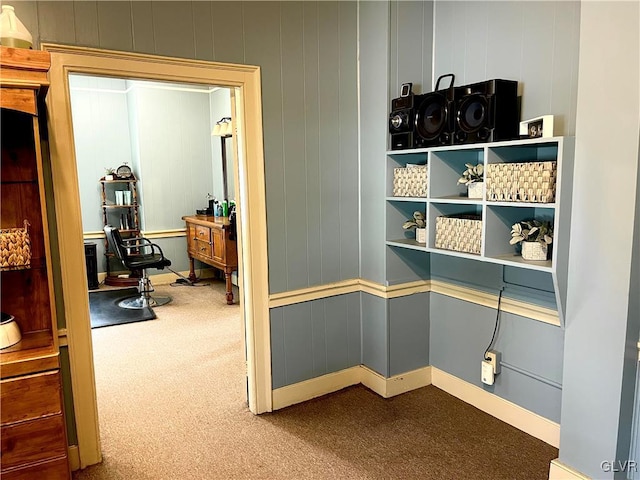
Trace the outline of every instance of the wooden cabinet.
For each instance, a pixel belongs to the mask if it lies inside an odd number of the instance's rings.
[[[41,478],[70,479],[67,451],[66,430],[62,402],[60,369],[48,221],[48,210],[45,193],[45,175],[42,159],[41,140],[46,124],[39,116],[48,85],[47,76],[50,61],[49,52],[0,47],[1,156],[1,207],[0,222],[3,230],[21,227],[27,219],[31,251],[31,260],[28,266],[9,263],[0,269],[2,311],[13,316],[20,328],[23,339],[13,346],[0,350],[0,389],[1,476],[6,479]]]
[[[118,228],[123,238],[130,238],[139,236],[140,230],[139,204],[137,190],[137,178],[107,180],[103,176],[100,180],[101,192],[101,206],[104,226],[111,225]],[[106,273],[105,284],[115,286],[133,286],[138,285],[138,281],[143,273],[139,270],[128,271],[110,250],[106,236],[104,242],[106,261]],[[128,277],[118,276],[119,271],[122,275],[123,270],[128,272]]]
[[[192,282],[197,280],[195,273],[194,258],[223,271],[225,275],[226,285],[226,298],[228,304],[233,304],[233,295],[231,279],[231,273],[237,269],[237,245],[234,228],[230,223],[228,217],[198,216],[186,216],[182,218],[186,222],[187,247],[190,263],[190,271],[189,278]]]

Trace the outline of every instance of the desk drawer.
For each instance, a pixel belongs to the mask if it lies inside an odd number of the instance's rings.
[[[195,238],[200,241],[211,242],[211,229],[207,227],[199,225],[195,225]]]
[[[2,462],[1,468],[3,472],[8,469],[28,464],[66,456],[67,450],[65,434],[65,427],[62,414],[49,417],[1,427],[1,440]]]
[[[67,458],[60,458],[52,460],[9,471],[3,472],[2,477],[3,480],[32,480],[36,479],[41,480],[68,480],[71,478],[69,472],[69,463]]]
[[[203,241],[197,240],[194,242],[195,252],[196,256],[202,256],[211,259],[212,257],[212,243]]]
[[[59,371],[51,371],[40,374],[3,380],[0,385],[0,402],[2,406],[0,416],[2,425],[38,418],[49,415],[61,413],[62,409],[60,391],[61,385]]]

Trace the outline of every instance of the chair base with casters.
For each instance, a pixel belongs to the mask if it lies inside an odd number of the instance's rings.
[[[125,299],[119,302],[118,307],[132,309],[140,309],[164,305],[172,301],[171,297],[165,296],[152,296],[151,294],[154,290],[147,273],[147,268],[156,268],[160,270],[171,265],[171,261],[165,257],[160,247],[144,237],[122,238],[118,229],[108,224],[104,229],[110,249],[114,252],[120,261],[130,270],[141,270],[143,274],[138,283],[138,289],[139,295]]]

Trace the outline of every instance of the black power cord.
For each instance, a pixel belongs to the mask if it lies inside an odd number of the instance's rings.
[[[493,345],[495,340],[499,325],[500,311],[501,299],[503,290],[501,287],[499,294],[497,308],[495,324],[493,334],[490,342],[485,351],[483,356],[485,361],[486,360],[490,362],[491,358],[487,357],[487,354]]]

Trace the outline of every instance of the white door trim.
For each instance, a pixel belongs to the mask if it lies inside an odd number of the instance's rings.
[[[50,87],[47,99],[50,147],[62,284],[80,462],[81,469],[101,460],[90,322],[84,257],[77,252],[83,252],[83,238],[78,184],[69,95],[68,74],[74,73],[222,86],[235,89],[235,126],[240,134],[233,137],[238,143],[233,148],[238,154],[234,175],[239,196],[238,209],[239,248],[242,254],[239,275],[242,285],[240,302],[244,320],[248,370],[248,397],[250,410],[255,414],[272,411],[266,218],[260,67],[210,62],[42,43],[41,49],[51,52]]]

